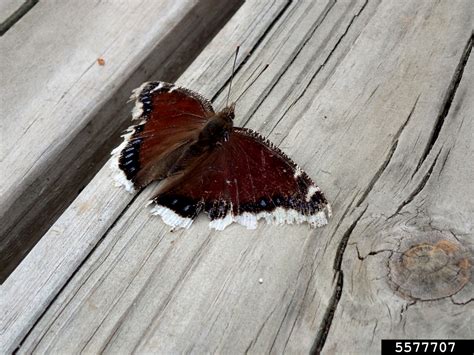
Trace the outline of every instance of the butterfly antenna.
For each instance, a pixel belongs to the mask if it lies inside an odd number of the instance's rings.
[[[239,101],[239,100],[252,85],[257,81],[260,76],[269,66],[269,64],[266,64],[264,67],[250,83],[241,93],[237,98],[235,101],[235,102]],[[259,67],[257,67],[247,80],[246,82],[250,80],[258,68]]]
[[[226,106],[228,107],[229,100],[231,91],[232,83],[234,75],[236,63],[237,58],[239,51],[240,46],[237,46],[235,54],[234,59],[230,81],[228,94],[226,102]]]

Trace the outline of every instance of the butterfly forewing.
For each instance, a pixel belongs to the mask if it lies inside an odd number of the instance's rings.
[[[166,177],[167,171],[177,157],[185,151],[187,146],[197,139],[200,131],[214,112],[210,102],[198,94],[187,89],[178,87],[172,84],[161,82],[149,82],[136,89],[131,97],[135,102],[132,119],[139,122],[129,128],[124,136],[124,142],[111,153],[117,158],[113,163],[118,169],[116,180],[130,191],[143,187],[155,180],[160,180]]]

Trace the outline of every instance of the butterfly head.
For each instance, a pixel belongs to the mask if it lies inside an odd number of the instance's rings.
[[[224,131],[223,132],[223,141],[226,142],[229,140],[231,130],[232,130],[233,126],[233,122],[235,115],[235,103],[232,103],[232,104],[226,107],[218,114],[221,118]]]
[[[232,103],[232,104],[224,108],[219,114],[220,115],[226,120],[232,123],[235,116],[235,103]]]
[[[221,111],[216,114],[211,118],[203,129],[200,133],[199,140],[204,143],[209,144],[212,146],[218,146],[230,139],[230,135],[232,131],[233,125],[234,113],[234,109],[235,105],[233,104],[226,107]]]

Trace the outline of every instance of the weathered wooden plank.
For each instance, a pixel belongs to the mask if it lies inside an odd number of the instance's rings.
[[[0,153],[0,168],[2,172],[0,180],[0,281],[4,280],[9,273],[107,160],[109,153],[129,117],[126,102],[131,90],[154,74],[166,80],[175,80],[242,1],[236,0],[226,3],[214,0],[158,1],[108,1],[104,2],[89,0],[78,3],[69,1],[44,1],[39,3],[20,21],[3,36],[0,45],[2,56],[0,97],[2,122],[2,139]],[[98,57],[103,57],[106,65],[97,64]]]
[[[1,287],[3,306],[7,311],[0,315],[0,352],[11,351],[21,340],[69,278],[118,217],[132,199],[131,195],[115,187],[111,179],[109,166],[105,166],[22,262]],[[237,16],[222,29],[220,38],[212,42],[204,53],[196,59],[193,65],[180,80],[184,84],[191,86],[205,94],[211,96],[215,94],[230,75],[231,65],[225,64],[232,60],[235,44],[240,44],[242,50],[238,62],[243,62],[246,53],[251,51],[287,4],[285,0],[272,3],[260,1],[244,5],[239,11]],[[196,70],[201,73],[202,77],[195,76]]]
[[[386,165],[367,197],[367,210],[354,224],[342,262],[338,269],[344,285],[336,310],[325,348],[330,353],[380,352],[380,339],[389,338],[473,338],[472,324],[474,317],[473,229],[474,213],[474,163],[472,159],[474,148],[472,140],[474,109],[474,60],[471,54],[473,38],[471,36],[456,71],[450,70],[453,79],[446,88],[445,101],[435,101],[422,94],[409,120],[397,136]],[[438,124],[428,126],[432,131],[423,142],[426,146],[416,143],[417,136],[427,128],[422,105],[430,105],[439,110],[433,117],[439,117]],[[407,152],[417,151],[416,157],[424,156],[422,164],[406,164]],[[462,54],[463,43],[459,40],[456,58]],[[387,196],[398,190],[397,194],[387,202]]]
[[[362,318],[370,305],[388,302],[393,309],[407,301],[387,285],[383,287],[371,278],[358,284],[358,303],[351,308],[350,302],[357,280],[346,281],[341,272],[359,260],[351,239],[355,234],[366,263],[377,259],[371,244],[364,247],[361,242],[383,238],[361,227],[367,218],[389,227],[379,209],[393,213],[424,179],[442,166],[430,168],[445,136],[436,133],[459,63],[464,63],[466,43],[471,40],[472,22],[469,2],[361,2],[315,3],[303,2],[291,3],[237,73],[234,97],[239,96],[266,63],[271,64],[244,93],[237,106],[238,121],[265,132],[317,179],[333,204],[334,216],[329,227],[311,232],[304,226],[261,226],[256,232],[233,226],[220,233],[208,232],[206,218],[200,218],[191,230],[170,234],[159,219],[148,215],[144,204],[153,191],[153,186],[140,193],[66,286],[24,342],[19,352],[86,351],[223,352],[306,352],[310,350],[334,351],[337,336],[342,345],[336,350],[349,353],[359,350],[374,352],[378,348],[380,337],[362,344],[361,336],[370,339],[374,325]],[[366,327],[362,336],[357,330],[335,327],[335,319],[350,319],[353,326]],[[419,333],[429,330],[431,317],[419,311]],[[445,316],[445,328],[456,331],[458,317]],[[363,288],[379,290],[366,299]],[[462,144],[451,141],[466,155],[470,151]],[[384,323],[384,331],[398,334]],[[91,183],[105,186],[106,181],[98,180]],[[464,184],[464,172],[456,184]],[[404,176],[414,173],[412,183]],[[459,301],[468,302],[469,294]],[[380,186],[380,180],[391,186]],[[215,101],[223,102],[223,94]]]

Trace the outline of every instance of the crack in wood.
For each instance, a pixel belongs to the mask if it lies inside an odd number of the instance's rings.
[[[375,323],[375,325],[373,330],[372,331],[371,344],[373,343],[376,331],[378,325],[378,321],[376,318]]]
[[[40,315],[36,318],[35,322],[31,325],[29,330],[22,338],[14,352],[15,354],[20,349],[24,342],[29,336],[31,333],[41,321],[47,312],[60,296],[63,292],[70,282],[83,267],[85,264],[102,243],[109,233],[115,226],[128,209],[134,202],[139,195],[137,192],[132,198],[129,202],[113,222],[107,229],[102,236],[92,248],[86,256],[80,263],[63,285],[54,296],[43,309]],[[59,312],[56,316],[54,321],[50,322],[49,326],[37,340],[36,342],[37,344],[41,343],[42,339],[46,336],[50,327],[54,324],[56,319],[60,316],[61,312]],[[64,310],[69,303],[69,302],[69,301],[61,305]],[[92,275],[94,270],[91,271],[86,281]],[[33,353],[36,349],[36,345],[35,345],[32,350]]]
[[[274,349],[276,342],[284,324],[285,324],[285,319],[286,319],[288,315],[297,291],[297,289],[296,288],[293,292],[291,299],[286,308],[282,320],[274,337],[271,345],[269,351],[269,353],[272,353]]]
[[[457,90],[463,75],[465,67],[472,51],[474,33],[471,34],[464,49],[444,97],[442,105],[433,127],[433,130],[422,155],[412,175],[412,179],[426,159],[438,138],[447,116],[449,112]]]
[[[337,275],[337,280],[335,289],[331,298],[325,315],[322,322],[321,327],[318,333],[315,341],[311,349],[310,354],[314,354],[316,355],[320,354],[324,346],[336,309],[342,294],[343,280],[343,271],[341,270],[334,275]]]
[[[26,0],[23,4],[6,19],[1,23],[0,24],[0,37],[2,36],[12,27],[37,4],[39,0]]]
[[[283,348],[283,352],[285,352],[291,337],[292,336],[295,325],[300,316],[302,307],[301,306],[298,310],[297,314],[294,318],[294,320],[291,328]],[[316,259],[312,258],[310,271],[310,275],[306,284],[305,290],[301,299],[303,303],[307,296],[309,287],[310,285],[310,280],[312,280],[314,273],[314,264],[315,260]],[[299,270],[298,271],[297,280],[299,280],[301,274],[305,266],[305,262],[303,262]],[[292,303],[296,292],[296,291],[295,292],[292,297],[291,301]],[[282,321],[283,322],[284,318]]]
[[[257,40],[250,50],[247,53],[247,55],[239,65],[235,68],[234,74],[234,78],[239,71],[243,68],[252,55],[265,39],[276,24],[286,12],[289,7],[292,4],[293,0],[289,0],[286,4],[275,17],[268,26],[263,33]],[[231,77],[230,77],[225,81],[221,87],[212,97],[210,101],[214,102],[230,83]]]
[[[437,155],[429,169],[420,182],[410,194],[407,199],[403,200],[402,204],[401,204],[393,214],[386,219],[389,220],[398,214],[406,205],[410,204],[419,193],[423,190],[427,183],[431,175],[441,152],[441,150],[440,150]]]
[[[315,264],[316,258],[311,255],[306,255],[311,257],[311,266],[309,267],[310,273],[308,280],[306,284],[305,290],[301,298],[302,302],[306,301],[310,285],[310,281],[314,278]],[[294,318],[293,323],[283,348],[283,352],[285,352],[297,322],[300,318],[302,311],[303,305],[298,310],[297,314]],[[307,263],[303,262],[298,272],[297,280],[299,280],[301,274],[306,264]],[[353,200],[352,200],[351,204],[347,207],[346,212],[347,212],[352,204]],[[294,294],[293,295],[291,302],[293,302]],[[341,222],[344,218],[341,218]],[[339,222],[338,227],[340,223]],[[314,293],[313,296],[314,299]]]
[[[440,170],[438,175],[442,175],[441,174],[444,169],[446,163],[449,157],[451,150],[451,148],[449,148],[446,154],[440,167]]]
[[[325,66],[329,61],[335,51],[340,44],[342,40],[347,34],[350,28],[357,17],[359,17],[362,12],[365,8],[369,1],[367,0],[365,2],[356,14],[352,18],[345,30],[342,34],[338,39],[336,43],[330,51],[328,55],[323,62],[311,77],[303,90],[300,94],[288,107],[283,113],[272,128],[268,135],[270,135],[283,119],[286,115],[297,103],[304,95],[311,84],[319,73]],[[332,8],[335,3],[327,10],[322,20],[326,17],[328,13]],[[313,35],[318,26],[317,26],[311,35]],[[295,56],[291,62],[292,62],[297,58]]]
[[[362,256],[358,247],[356,243],[355,245],[356,251],[357,252],[357,256],[360,261],[363,261],[370,256],[372,256],[377,255],[381,253],[388,252],[392,253],[392,254],[396,252],[395,250],[387,249],[383,249],[372,251],[367,254],[364,256]]]
[[[405,121],[393,137],[391,149],[389,151],[386,158],[370,182],[368,186],[365,190],[363,194],[356,205],[358,208],[367,197],[372,190],[378,180],[383,173],[390,162],[395,152],[398,145],[399,139],[402,133],[406,127],[414,112],[421,94],[419,94],[410,112]]]
[[[336,252],[333,268],[335,272],[334,279],[337,279],[333,294],[329,301],[328,307],[324,316],[319,330],[310,352],[312,354],[320,354],[324,346],[328,334],[341,297],[342,296],[343,282],[344,274],[343,276],[342,264],[343,256],[349,240],[350,236],[360,220],[367,210],[367,206],[363,211],[354,221],[349,227],[342,237]]]
[[[453,297],[451,296],[450,298],[452,303],[455,305],[463,306],[468,304],[472,302],[473,300],[474,302],[474,298],[472,298],[464,302],[458,302],[454,301]]]
[[[82,269],[84,264],[88,261],[95,251],[107,236],[109,232],[113,229],[122,216],[134,202],[138,196],[138,192],[127,205],[111,226],[107,230],[94,247],[81,263],[76,270],[66,282],[46,308],[45,313],[61,294],[65,288],[73,278],[77,272],[77,271]],[[74,292],[75,296],[79,291],[89,280],[92,275],[97,271],[99,267],[103,265],[103,261],[109,257],[118,240],[114,240],[116,241],[108,247],[108,251],[100,256],[96,263],[95,261],[96,266],[92,265],[87,275],[78,288]],[[47,328],[39,338],[36,345],[33,348],[33,352],[36,351],[38,345],[47,334],[52,325],[56,323],[56,322],[62,314],[63,310],[67,308],[70,302],[74,299],[72,297],[66,301],[50,323]],[[42,319],[39,319],[31,328],[27,335],[22,339],[22,344],[39,322]],[[92,338],[94,334],[98,331],[99,327],[97,327],[93,334],[89,339],[83,349],[84,349]],[[16,350],[16,351],[20,349],[21,343]],[[43,317],[44,313],[40,316]],[[130,286],[130,283],[127,288]]]
[[[328,3],[322,13],[315,22],[314,25],[306,35],[302,43],[297,50],[287,65],[284,71],[281,76],[277,79],[280,79],[292,65],[303,49],[311,39],[314,35],[316,31],[324,21],[331,10],[332,10],[336,3],[336,0],[333,0],[329,3]]]
[[[243,127],[249,122],[251,118],[255,113],[262,102],[264,102],[269,95],[273,90],[279,82],[280,80],[290,67],[291,65],[298,56],[301,51],[304,47],[304,46],[311,38],[317,29],[324,20],[329,12],[333,7],[335,5],[336,1],[328,4],[324,10],[324,11],[315,22],[315,26],[310,30],[310,35],[305,39],[291,59],[285,66],[274,82],[273,82],[271,86],[267,91],[267,92],[261,100],[260,104],[256,105],[252,112],[248,116],[247,120],[243,123]],[[268,135],[270,135],[276,126],[276,124],[269,133]],[[282,119],[280,118],[277,124]]]
[[[346,249],[349,239],[349,238],[357,224],[362,217],[368,209],[367,205],[364,210],[362,212],[350,226],[344,234],[341,240],[337,249],[336,256],[334,261],[333,268],[336,272],[340,270],[341,270],[342,261],[343,259],[343,255]]]
[[[177,292],[184,283],[186,279],[190,272],[194,270],[199,263],[203,255],[203,251],[207,249],[215,233],[211,231],[209,234],[201,244],[188,262],[187,262],[176,281],[174,283],[168,294],[163,302],[160,306],[156,311],[154,321],[156,321],[164,312],[170,303],[172,299],[176,296]],[[153,325],[149,325],[146,332],[144,334],[141,343],[136,344],[132,352],[134,353],[138,352],[138,349],[142,342],[148,338],[150,334],[153,330]],[[185,233],[183,231],[181,234]]]
[[[164,238],[164,234],[162,234],[161,237],[152,248],[153,250],[146,254],[147,255],[138,268],[134,273],[127,285],[111,305],[101,321],[96,327],[92,333],[85,342],[84,345],[79,352],[82,353],[86,352],[86,348],[90,343],[104,323],[111,311],[117,304],[121,300],[122,296],[127,292],[132,284],[139,275],[143,268],[147,263],[154,251],[163,240]],[[114,325],[112,333],[108,336],[105,342],[102,346],[100,350],[101,353],[105,351],[105,350],[113,339],[115,338],[116,334],[121,327],[124,322],[124,320],[133,308],[133,305],[136,299],[140,297],[143,290],[134,297],[134,301],[120,317]],[[109,248],[110,252],[113,248]],[[97,269],[96,267],[94,271]]]
[[[409,307],[417,303],[416,299],[415,301],[407,303],[404,305],[402,307],[399,313],[400,319],[399,317],[399,322],[402,322],[403,319],[403,315],[407,312]]]
[[[269,314],[265,319],[264,321],[257,332],[255,337],[252,340],[246,349],[244,353],[247,354],[251,348],[257,341],[257,340],[259,337],[265,326],[276,310],[277,306],[277,303]]]

